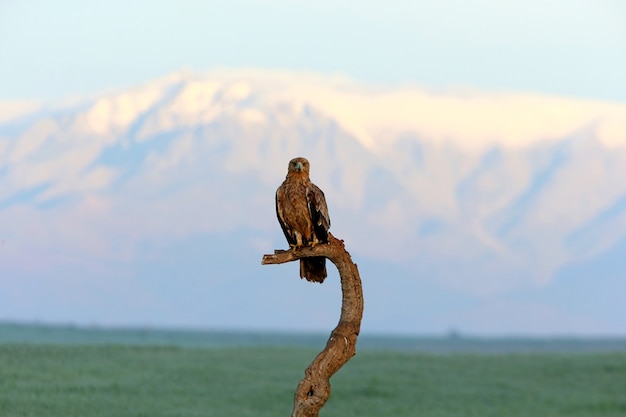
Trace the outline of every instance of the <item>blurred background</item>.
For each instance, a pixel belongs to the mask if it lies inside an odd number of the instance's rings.
[[[287,246],[275,216],[274,196],[291,158],[304,155],[311,161],[311,178],[326,194],[334,235],[344,240],[360,270],[366,300],[362,333],[412,335],[423,334],[625,336],[626,326],[626,6],[619,0],[326,1],[236,0],[225,2],[192,0],[82,1],[0,1],[0,322],[301,332],[326,332],[336,324],[342,298],[335,268],[322,286],[299,280],[298,265],[260,266],[262,255]]]

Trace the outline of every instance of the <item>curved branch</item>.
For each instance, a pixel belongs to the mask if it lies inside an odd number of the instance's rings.
[[[340,276],[342,292],[342,305],[339,323],[331,333],[325,348],[316,357],[311,364],[305,371],[305,377],[300,381],[295,394],[292,417],[317,417],[320,409],[323,407],[330,395],[330,377],[340,369],[350,358],[356,354],[356,343],[360,328],[363,310],[363,300],[362,287],[357,265],[353,263],[342,241],[329,234],[329,243],[288,251],[276,250],[274,255],[263,255],[262,264],[279,264],[297,260],[305,257],[320,256],[325,256],[337,267]]]

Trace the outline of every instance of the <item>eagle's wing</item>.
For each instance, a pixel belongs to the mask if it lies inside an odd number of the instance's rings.
[[[284,205],[283,203],[284,199],[283,184],[277,190],[275,199],[276,205],[276,212],[279,223],[289,244],[295,245],[297,243],[293,232],[290,226],[286,223],[284,209]]]
[[[324,194],[316,185],[311,183],[307,190],[307,203],[311,220],[313,224],[314,232],[320,242],[328,242],[328,231],[330,227],[330,220],[327,205]]]

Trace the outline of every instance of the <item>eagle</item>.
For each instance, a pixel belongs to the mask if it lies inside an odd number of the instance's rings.
[[[293,159],[289,162],[287,176],[276,192],[276,211],[278,220],[290,246],[294,250],[307,246],[314,246],[320,243],[328,243],[328,233],[330,226],[330,220],[324,194],[321,189],[311,182],[309,176],[310,164],[306,158],[300,157]],[[309,257],[300,259],[300,277],[305,278],[309,281],[322,283],[327,275],[325,257]]]

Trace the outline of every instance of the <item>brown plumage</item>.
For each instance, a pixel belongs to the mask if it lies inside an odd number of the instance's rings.
[[[324,194],[317,186],[310,181],[309,174],[310,165],[307,159],[301,157],[290,160],[288,168],[288,172],[285,180],[277,190],[276,195],[276,211],[279,222],[289,244],[295,250],[304,246],[328,242],[328,231],[331,226]],[[300,277],[305,278],[309,281],[322,283],[327,275],[325,257],[309,257],[300,260]]]

